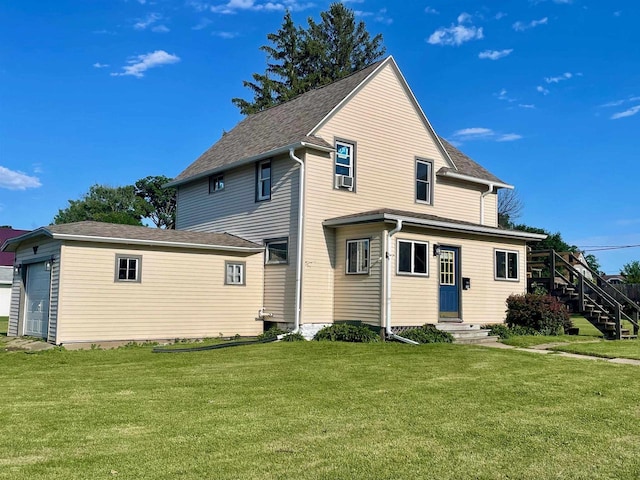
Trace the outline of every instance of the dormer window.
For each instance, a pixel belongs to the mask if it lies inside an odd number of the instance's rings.
[[[355,144],[353,143],[341,141],[336,141],[335,164],[334,169],[335,177],[334,188],[339,189],[345,189],[351,191],[354,189],[355,166]]]

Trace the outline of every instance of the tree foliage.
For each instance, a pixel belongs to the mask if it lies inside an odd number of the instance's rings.
[[[266,35],[270,44],[259,48],[267,54],[267,65],[264,73],[254,73],[251,81],[243,81],[244,86],[250,90],[254,97],[251,101],[236,97],[232,101],[243,114],[252,114],[286,101],[302,93],[327,84],[344,77],[380,59],[385,54],[385,48],[382,44],[382,34],[377,34],[372,38],[367,30],[364,21],[356,22],[354,11],[346,7],[341,3],[332,3],[327,11],[321,13],[321,21],[317,24],[310,16],[307,21],[308,25],[306,29],[295,25],[288,11],[285,15],[279,31]]]
[[[146,218],[150,220],[159,228],[174,228],[175,222],[175,189],[162,189],[162,185],[171,180],[167,177],[161,176],[147,177],[137,181],[135,185],[129,185],[117,187],[96,184],[90,187],[89,191],[77,200],[70,200],[67,208],[59,210],[53,220],[54,224],[62,224],[89,220],[108,223],[136,225],[143,225],[142,220]]]
[[[500,189],[498,192],[498,223],[501,228],[513,228],[513,221],[521,216],[524,205],[516,190],[510,189]]]
[[[552,233],[542,228],[528,226],[524,224],[520,224],[514,225],[512,229],[531,233],[543,234],[547,235],[546,240],[527,242],[528,246],[533,250],[547,250],[552,249],[558,252],[574,252],[578,251],[577,246],[568,244],[562,237],[560,232]]]
[[[601,275],[604,273],[601,270],[601,266],[597,258],[594,254],[588,254],[584,256],[587,263],[587,264],[592,270]]]
[[[635,260],[624,265],[620,273],[625,277],[625,283],[630,284],[636,284],[640,283],[640,261]]]
[[[144,217],[150,219],[157,228],[175,229],[176,197],[177,192],[175,188],[164,188],[162,187],[172,179],[165,176],[149,176],[135,182],[135,194],[145,202],[146,210]]]

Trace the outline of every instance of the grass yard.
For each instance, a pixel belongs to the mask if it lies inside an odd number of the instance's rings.
[[[602,334],[586,319],[579,315],[572,315],[571,318],[574,326],[579,328],[579,335],[567,335],[551,336],[535,335],[517,336],[501,340],[500,341],[505,344],[518,347],[530,347],[549,343],[564,342],[581,342],[596,341],[602,338]]]
[[[640,477],[640,369],[634,367],[462,345],[351,344],[315,342],[265,344],[186,354],[152,354],[147,346],[104,351],[50,351],[36,354],[0,353],[0,402],[3,420],[0,438],[0,478],[23,479],[174,479],[353,479],[364,478],[387,479],[545,478],[568,479],[599,478],[634,479]]]
[[[0,336],[6,336],[7,331],[8,327],[8,317],[6,317],[0,316]]]

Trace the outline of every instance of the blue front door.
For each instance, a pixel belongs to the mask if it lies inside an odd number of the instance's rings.
[[[440,310],[439,314],[440,318],[445,320],[460,319],[460,277],[459,254],[459,248],[455,247],[441,246],[439,260],[439,291],[440,301],[439,299]]]

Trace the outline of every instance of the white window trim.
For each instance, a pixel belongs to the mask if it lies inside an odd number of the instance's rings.
[[[224,273],[225,277],[225,285],[236,286],[246,286],[246,262],[225,261],[225,269]],[[240,282],[229,281],[229,267],[239,267],[240,271],[239,270],[240,276]]]
[[[371,246],[369,237],[360,239],[347,240],[346,245],[345,268],[345,273],[348,275],[365,275],[369,274],[370,270],[370,262],[371,252],[370,248]],[[356,244],[356,258],[356,271],[349,271],[349,244]],[[361,264],[361,260],[362,250],[365,248],[360,246],[365,244],[367,245],[366,250],[366,269],[362,270],[358,270]]]
[[[515,250],[499,249],[494,249],[494,280],[498,281],[519,282],[520,280],[520,252]],[[516,254],[517,276],[514,278],[509,278],[508,276],[509,254]],[[497,274],[497,265],[498,267],[497,258],[497,253],[505,253],[505,277],[499,277]]]
[[[415,186],[414,184],[415,192],[415,199],[416,203],[428,205],[433,205],[433,161],[417,158],[416,159],[414,175]],[[428,181],[418,180],[418,164],[420,163],[427,165],[429,170],[428,173]],[[428,196],[427,200],[418,199],[418,182],[422,183],[426,183],[428,186]]]
[[[115,257],[115,264],[114,281],[118,283],[141,283],[141,272],[142,256],[138,255],[116,254]],[[136,260],[136,279],[119,279],[120,261],[124,259],[128,261],[132,260]]]
[[[285,265],[289,264],[289,242],[288,238],[280,238],[274,239],[265,240],[265,265]],[[286,258],[287,257],[285,261],[270,261],[269,258],[270,245],[274,244],[278,244],[283,242],[286,246],[287,250]]]
[[[258,163],[257,172],[256,193],[256,197],[257,201],[261,201],[270,200],[271,198],[272,182],[271,182],[273,170],[272,169],[272,164],[271,160],[266,160]],[[270,182],[270,186],[269,191],[267,195],[262,195],[262,184],[268,179]],[[262,166],[268,164],[269,164],[269,177],[262,177]]]
[[[401,239],[397,239],[396,246],[396,275],[403,276],[410,276],[429,277],[430,266],[429,265],[429,242],[421,241],[417,240]],[[400,271],[399,269],[400,259],[399,255],[400,251],[399,247],[401,242],[407,243],[411,243],[411,272]],[[415,244],[425,245],[426,248],[425,255],[426,273],[415,273]]]

